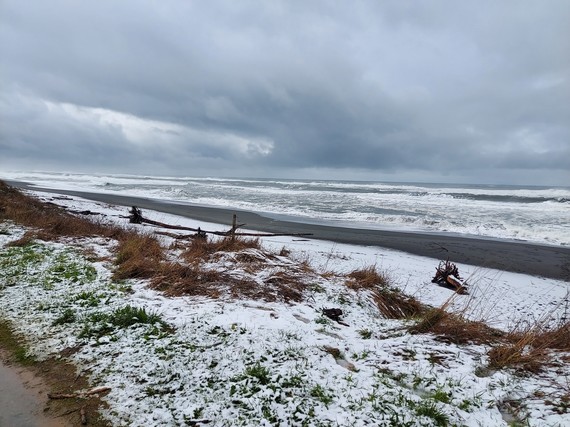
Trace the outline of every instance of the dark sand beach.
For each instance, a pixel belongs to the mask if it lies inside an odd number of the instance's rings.
[[[370,229],[363,229],[305,223],[272,218],[252,212],[179,203],[171,201],[60,189],[48,189],[29,185],[22,182],[7,181],[10,185],[41,191],[76,196],[91,200],[115,205],[134,206],[225,225],[231,224],[233,213],[238,214],[238,223],[245,223],[247,229],[276,233],[312,233],[311,238],[342,243],[382,247],[433,258],[439,260],[449,260],[455,262],[561,280],[570,281],[570,248],[561,246],[553,246],[530,243],[522,241],[486,239],[443,234],[418,233]]]

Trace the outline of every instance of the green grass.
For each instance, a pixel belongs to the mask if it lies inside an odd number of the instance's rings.
[[[48,278],[54,281],[60,281],[65,280],[77,283],[82,283],[91,282],[97,278],[97,272],[93,266],[85,262],[79,262],[75,260],[73,254],[66,252],[62,252],[55,257],[53,264],[48,271]]]
[[[44,246],[35,243],[31,243],[24,246],[9,247],[0,251],[0,272],[7,277],[11,277],[14,278],[26,275],[31,268],[39,266],[51,251]]]
[[[326,390],[319,384],[315,386],[310,390],[310,395],[318,400],[328,407],[328,406],[334,399],[333,400],[333,395]]]
[[[71,282],[80,285],[93,282],[97,277],[96,269],[80,255],[72,251],[58,251],[40,243],[33,242],[24,245],[5,248],[0,251],[0,280],[8,285],[14,285],[21,282],[27,285],[41,285],[45,290],[50,290],[63,282]]]
[[[287,378],[283,378],[280,383],[280,385],[284,388],[298,388],[302,387],[305,382],[301,375],[294,375],[292,376]]]
[[[472,398],[470,399],[464,398],[457,407],[462,410],[468,412],[472,412],[474,409],[481,408],[483,404],[482,397],[481,399],[482,393],[479,393]]]
[[[22,365],[30,365],[35,363],[36,361],[35,357],[31,355],[30,354],[27,348],[23,346],[20,346],[15,350],[13,354],[16,361]]]
[[[437,401],[448,404],[451,403],[451,393],[443,391],[441,388],[437,388],[434,393],[433,392],[432,398]]]
[[[75,311],[69,308],[65,310],[64,310],[61,315],[52,322],[52,325],[56,326],[57,325],[61,325],[75,322],[76,320],[76,316]]]
[[[132,285],[128,282],[125,280],[119,280],[110,284],[109,288],[112,290],[115,290],[122,293],[133,293]]]
[[[85,320],[83,328],[78,336],[81,338],[88,338],[93,337],[98,338],[111,333],[117,329],[124,329],[136,325],[148,325],[153,327],[153,333],[159,330],[164,331],[169,331],[173,328],[156,313],[148,313],[144,307],[135,307],[127,305],[110,313],[102,313],[98,312],[90,314]]]
[[[112,326],[109,321],[109,314],[96,312],[89,315],[84,319],[84,325],[82,329],[79,334],[79,338],[98,338],[113,332],[114,328]]]
[[[36,359],[30,355],[27,345],[23,339],[15,334],[9,322],[8,322],[0,318],[0,347],[8,351],[16,362],[22,365],[30,365],[36,362]]]
[[[320,316],[314,320],[316,322],[314,323],[325,325],[331,325],[332,323],[332,321],[328,318],[324,316]]]
[[[258,361],[255,365],[249,366],[245,369],[244,375],[248,377],[255,378],[260,384],[265,385],[269,384],[271,380],[271,374],[268,368],[264,367]]]
[[[443,412],[432,399],[423,401],[415,407],[415,411],[417,415],[426,417],[430,418],[434,421],[437,426],[444,427],[449,425],[449,419],[448,415]]]
[[[110,317],[110,321],[115,327],[124,328],[137,324],[144,324],[153,325],[158,323],[165,328],[169,326],[166,322],[165,323],[157,313],[148,313],[144,307],[135,307],[128,305],[118,309],[111,313]]]
[[[93,291],[84,291],[74,296],[74,300],[79,302],[80,305],[85,307],[96,307],[99,305],[100,301],[100,297]]]

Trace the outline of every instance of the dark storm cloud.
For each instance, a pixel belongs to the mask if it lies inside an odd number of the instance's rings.
[[[409,171],[428,174],[457,173],[475,179],[482,172],[487,180],[499,168],[501,180],[528,178],[524,170],[545,170],[543,176],[564,177],[570,168],[570,28],[570,4],[564,1],[530,2],[355,2],[336,4],[329,2],[154,2],[26,2],[4,1],[0,7],[0,59],[2,82],[0,168],[15,164],[56,165],[71,170],[129,168],[129,172],[182,173],[193,171],[216,174],[223,170],[242,175],[254,170],[267,174],[307,168],[328,170],[364,170],[395,173],[403,180]],[[513,171],[513,176],[505,178],[505,169]]]

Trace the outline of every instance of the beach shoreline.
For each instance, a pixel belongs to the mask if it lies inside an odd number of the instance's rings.
[[[561,280],[570,282],[570,248],[562,246],[554,246],[525,242],[461,236],[386,230],[342,227],[276,219],[252,212],[237,209],[202,206],[148,198],[42,187],[19,181],[5,180],[10,185],[24,189],[73,196],[113,205],[132,206],[224,225],[231,225],[233,213],[237,214],[239,223],[244,223],[248,229],[272,233],[311,233],[310,238],[335,242],[367,246],[376,246],[440,260],[449,260],[453,262],[475,265],[484,268],[489,268]]]

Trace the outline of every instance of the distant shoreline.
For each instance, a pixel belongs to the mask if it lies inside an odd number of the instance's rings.
[[[237,213],[239,223],[245,223],[248,229],[268,232],[291,233],[312,233],[311,238],[349,244],[383,247],[440,260],[449,260],[455,262],[566,281],[570,281],[570,248],[561,246],[551,246],[525,242],[485,239],[448,235],[371,229],[351,228],[274,219],[252,212],[236,209],[200,206],[145,198],[71,190],[45,188],[18,181],[5,180],[15,187],[59,194],[64,194],[116,205],[134,206],[204,221],[230,225],[233,212]]]

